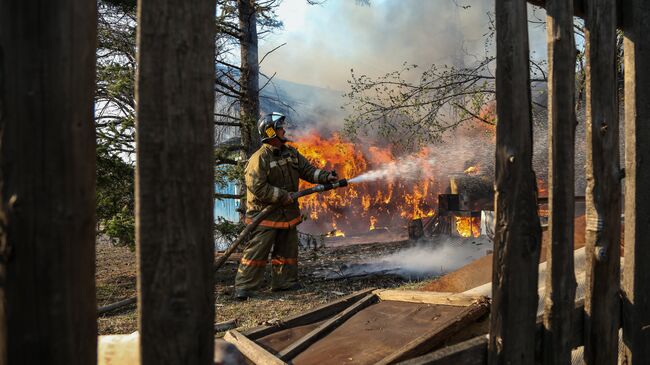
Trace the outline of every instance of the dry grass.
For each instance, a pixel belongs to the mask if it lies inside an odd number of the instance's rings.
[[[301,251],[299,259],[300,263],[300,276],[305,288],[294,292],[272,292],[267,289],[262,289],[256,297],[244,302],[237,301],[232,297],[234,278],[237,266],[236,262],[228,262],[217,272],[215,287],[215,322],[221,322],[237,319],[239,329],[244,330],[274,319],[278,319],[305,311],[360,289],[371,287],[384,288],[400,287],[414,289],[421,285],[421,281],[412,281],[395,276],[378,276],[332,280],[326,280],[314,277],[311,273],[324,267],[334,267],[388,253],[403,247],[407,243],[393,243],[389,244],[361,245],[321,249],[317,251]],[[109,244],[97,244],[97,304],[101,306],[136,295],[136,272],[135,253],[124,247],[115,247]],[[103,315],[99,318],[99,333],[103,335],[107,334],[130,333],[137,330],[137,312],[134,304]]]

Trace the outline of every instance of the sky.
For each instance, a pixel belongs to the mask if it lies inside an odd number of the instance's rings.
[[[260,59],[265,53],[283,43],[288,43],[267,57],[261,65],[262,71],[267,74],[277,73],[276,77],[288,81],[346,92],[351,69],[354,68],[356,74],[364,74],[375,77],[399,69],[406,63],[427,67],[433,63],[442,64],[467,65],[493,51],[494,45],[486,45],[484,35],[488,32],[489,20],[487,12],[493,13],[494,0],[371,0],[371,6],[360,6],[353,0],[327,0],[323,5],[308,5],[306,0],[283,0],[277,12],[279,17],[284,23],[284,28],[260,41]],[[531,49],[541,54],[545,53],[545,29],[531,29]]]

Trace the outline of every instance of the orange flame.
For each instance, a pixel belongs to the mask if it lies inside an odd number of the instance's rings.
[[[378,224],[382,226],[403,225],[402,219],[412,219],[434,215],[437,202],[437,194],[446,187],[447,181],[438,182],[428,168],[423,166],[421,179],[408,182],[398,180],[370,182],[352,184],[345,188],[307,196],[299,200],[300,208],[317,228],[326,229],[333,222],[346,232],[350,230],[361,232]],[[337,133],[325,139],[314,132],[294,140],[292,144],[313,164],[321,169],[334,170],[343,178],[352,178],[364,172],[397,160],[390,148],[375,147],[375,146],[359,149],[352,143],[344,140]],[[306,188],[311,184],[301,181],[300,189]],[[426,155],[429,151],[425,147],[418,154]],[[370,226],[365,226],[366,222],[370,222]]]
[[[538,196],[540,197],[544,197],[548,196],[548,192],[547,185],[542,179],[538,177],[537,180]]]
[[[480,171],[479,166],[471,166],[464,170],[464,172],[465,174],[470,175],[476,175],[480,173]]]
[[[370,225],[369,230],[373,230],[375,229],[375,225],[377,221],[377,218],[373,216],[371,216],[370,219]]]
[[[455,216],[456,229],[460,236],[465,237],[479,237],[480,233],[480,217],[461,217]]]

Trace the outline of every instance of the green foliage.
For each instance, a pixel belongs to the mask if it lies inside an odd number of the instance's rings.
[[[227,186],[229,182],[237,181],[241,181],[244,177],[244,172],[245,164],[238,164],[236,165],[223,165],[216,169],[215,176],[215,182],[219,188],[223,188]]]
[[[99,229],[98,233],[106,235],[116,244],[134,247],[135,243],[134,218],[134,168],[118,156],[108,154],[104,148],[99,147],[97,151],[97,173],[96,206],[97,221]]]
[[[244,223],[239,222],[235,223],[227,220],[221,217],[217,217],[217,221],[215,223],[215,238],[220,239],[227,242],[231,242],[235,240],[239,234],[245,227]]]
[[[135,104],[134,100],[136,24],[135,19],[136,0],[99,0],[98,5],[98,40],[96,69],[95,120],[97,139],[97,175],[96,208],[98,233],[108,236],[114,244],[135,247],[134,190],[134,166],[129,162],[134,160],[135,144]]]

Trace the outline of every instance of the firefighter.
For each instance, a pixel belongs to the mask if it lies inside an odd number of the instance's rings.
[[[296,227],[302,220],[297,201],[293,200],[289,193],[298,191],[299,178],[314,183],[325,183],[337,181],[336,174],[315,167],[293,147],[286,145],[284,125],[285,116],[279,113],[270,113],[261,118],[258,124],[258,128],[263,144],[250,158],[245,169],[245,175],[247,206],[245,223],[249,224],[258,212],[270,204],[279,203],[283,205],[268,216],[250,233],[249,241],[243,253],[235,280],[235,298],[241,300],[245,300],[254,295],[262,283],[268,258],[271,252],[272,275],[271,286],[272,291],[296,290],[302,287],[298,280],[297,262],[298,256],[298,239]]]

